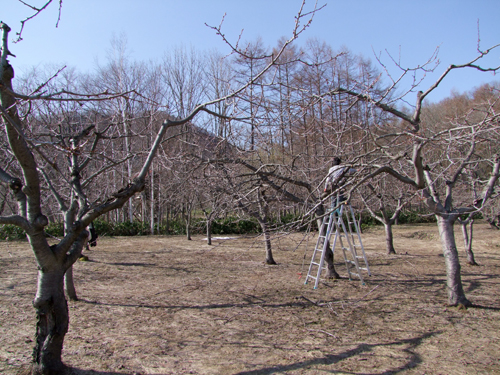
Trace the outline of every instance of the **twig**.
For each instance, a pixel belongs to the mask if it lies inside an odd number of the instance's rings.
[[[304,299],[314,305],[319,306],[318,304],[307,298],[303,296],[300,296],[300,298]]]
[[[339,338],[336,336],[330,333],[323,330],[317,329],[319,330],[310,329],[306,328],[307,331],[316,332],[324,333],[325,334],[335,338],[338,340]]]
[[[366,294],[361,298],[358,300],[352,303],[357,303],[364,299],[366,297],[370,294],[376,289],[380,286],[380,284],[378,285],[372,289]]]

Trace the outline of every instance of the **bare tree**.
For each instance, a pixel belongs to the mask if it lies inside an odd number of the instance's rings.
[[[413,176],[398,171],[390,166],[372,163],[370,167],[371,172],[358,182],[358,186],[383,173],[387,173],[421,192],[423,201],[436,217],[441,238],[447,273],[448,301],[450,305],[471,305],[464,292],[461,279],[460,267],[455,240],[453,225],[460,215],[479,211],[491,196],[499,176],[500,160],[498,145],[498,114],[495,110],[494,102],[470,112],[464,117],[459,117],[445,129],[432,128],[422,121],[422,111],[425,98],[455,69],[474,69],[484,71],[497,71],[500,67],[484,68],[477,64],[480,59],[497,47],[481,52],[477,57],[466,64],[449,66],[435,83],[425,91],[418,92],[413,111],[407,112],[398,108],[389,101],[372,98],[369,94],[340,87],[333,89],[329,93],[345,93],[393,115],[401,121],[390,128],[387,123],[369,130],[374,143],[381,153],[393,160],[406,160],[413,169]],[[458,197],[452,194],[461,187],[463,177],[470,163],[478,160],[488,166],[489,174],[487,180],[481,183],[482,189],[478,198],[460,206],[455,205]],[[445,150],[439,159],[428,159],[425,150],[435,147],[439,143],[439,150]],[[403,74],[407,74],[410,70],[405,70]]]
[[[130,198],[144,189],[148,172],[168,129],[181,126],[188,123],[201,112],[217,115],[209,106],[236,96],[255,83],[253,79],[243,83],[240,87],[226,96],[197,105],[186,113],[186,117],[164,120],[153,142],[144,153],[144,157],[132,179],[122,188],[87,205],[83,202],[86,194],[81,194],[83,177],[78,171],[72,170],[67,178],[67,190],[72,192],[69,199],[66,203],[67,211],[63,212],[66,232],[59,243],[50,246],[44,232],[49,220],[42,209],[42,198],[45,194],[42,189],[43,177],[40,167],[44,163],[51,164],[52,160],[46,157],[42,150],[27,134],[25,123],[20,116],[21,101],[52,101],[84,103],[89,101],[130,99],[134,92],[111,94],[107,92],[94,94],[87,92],[83,95],[65,90],[45,93],[38,90],[30,95],[18,93],[13,88],[14,70],[7,59],[10,54],[7,43],[10,28],[1,22],[2,42],[0,56],[0,111],[10,150],[14,157],[15,167],[4,168],[0,170],[0,180],[8,185],[17,202],[17,213],[0,217],[0,224],[13,224],[23,229],[26,233],[38,266],[38,285],[34,305],[37,317],[35,347],[33,353],[33,374],[61,374],[66,371],[61,357],[64,338],[68,329],[69,319],[68,308],[63,289],[64,274],[78,258],[88,234],[85,228],[98,217],[122,207]],[[296,18],[296,25],[291,38],[285,42],[280,50],[255,77],[262,77],[277,62],[283,52],[305,29],[300,21],[312,17],[317,9],[307,14],[301,11]],[[78,147],[83,139],[91,134],[99,139],[99,133],[93,133],[93,126],[89,126],[82,132],[73,133],[73,148],[60,150],[63,154],[78,155]],[[214,28],[222,35],[219,28]]]
[[[361,198],[371,216],[384,225],[386,238],[386,244],[387,254],[397,254],[394,247],[393,234],[392,229],[404,207],[409,201],[410,197],[407,197],[404,190],[395,189],[393,185],[389,188],[394,179],[388,178],[389,181],[378,181],[376,189],[371,182],[366,185],[371,192],[365,197],[361,192]],[[398,194],[395,196],[391,196],[392,193]]]

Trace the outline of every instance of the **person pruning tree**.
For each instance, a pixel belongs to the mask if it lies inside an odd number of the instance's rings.
[[[356,169],[347,167],[341,165],[341,160],[339,157],[335,157],[332,162],[332,166],[329,170],[325,182],[325,186],[322,198],[326,198],[334,192],[337,192],[337,205],[345,201],[346,199],[344,195],[342,190],[338,190],[340,189],[343,178],[346,174],[351,174],[356,172]]]

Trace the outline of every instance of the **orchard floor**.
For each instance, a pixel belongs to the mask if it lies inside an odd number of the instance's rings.
[[[468,297],[475,307],[467,309],[447,306],[444,263],[436,225],[399,226],[394,229],[397,255],[386,256],[383,228],[369,229],[362,236],[372,273],[364,285],[355,280],[323,281],[316,290],[304,281],[316,237],[303,234],[283,235],[273,240],[275,266],[265,265],[262,238],[214,239],[214,245],[208,246],[201,235],[188,242],[184,237],[140,237],[100,238],[97,247],[86,253],[91,260],[77,263],[74,270],[79,301],[69,303],[70,327],[64,344],[63,359],[75,375],[102,374],[468,374],[500,374],[500,231],[490,229],[484,224],[475,224],[473,246],[479,266],[466,266],[460,229],[456,226],[456,236],[462,263],[463,284]],[[35,320],[32,304],[36,285],[35,262],[26,242],[1,242],[0,247],[0,372],[7,374],[25,374],[32,352]],[[341,276],[346,276],[345,266],[337,252],[336,266]]]

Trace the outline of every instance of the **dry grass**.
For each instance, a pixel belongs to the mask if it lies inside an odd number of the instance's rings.
[[[476,307],[465,310],[446,306],[445,271],[436,226],[402,226],[395,228],[395,245],[398,255],[386,256],[383,229],[375,228],[362,235],[373,275],[364,285],[345,279],[323,282],[317,290],[303,283],[315,238],[297,234],[277,238],[273,243],[277,266],[265,266],[262,239],[246,238],[214,241],[215,246],[207,246],[202,237],[189,241],[181,237],[102,238],[95,249],[88,253],[90,261],[76,263],[75,274],[80,301],[70,303],[70,329],[66,337],[63,359],[77,374],[365,374],[500,374],[500,233],[480,224],[475,226],[474,249],[479,266],[462,265],[464,287],[469,298]],[[0,373],[17,374],[29,363],[34,331],[34,311],[31,305],[36,285],[35,262],[26,242],[0,243]],[[345,276],[345,268],[337,253],[337,267],[340,274]],[[462,255],[461,237],[456,237]],[[309,249],[304,263],[305,244]]]

